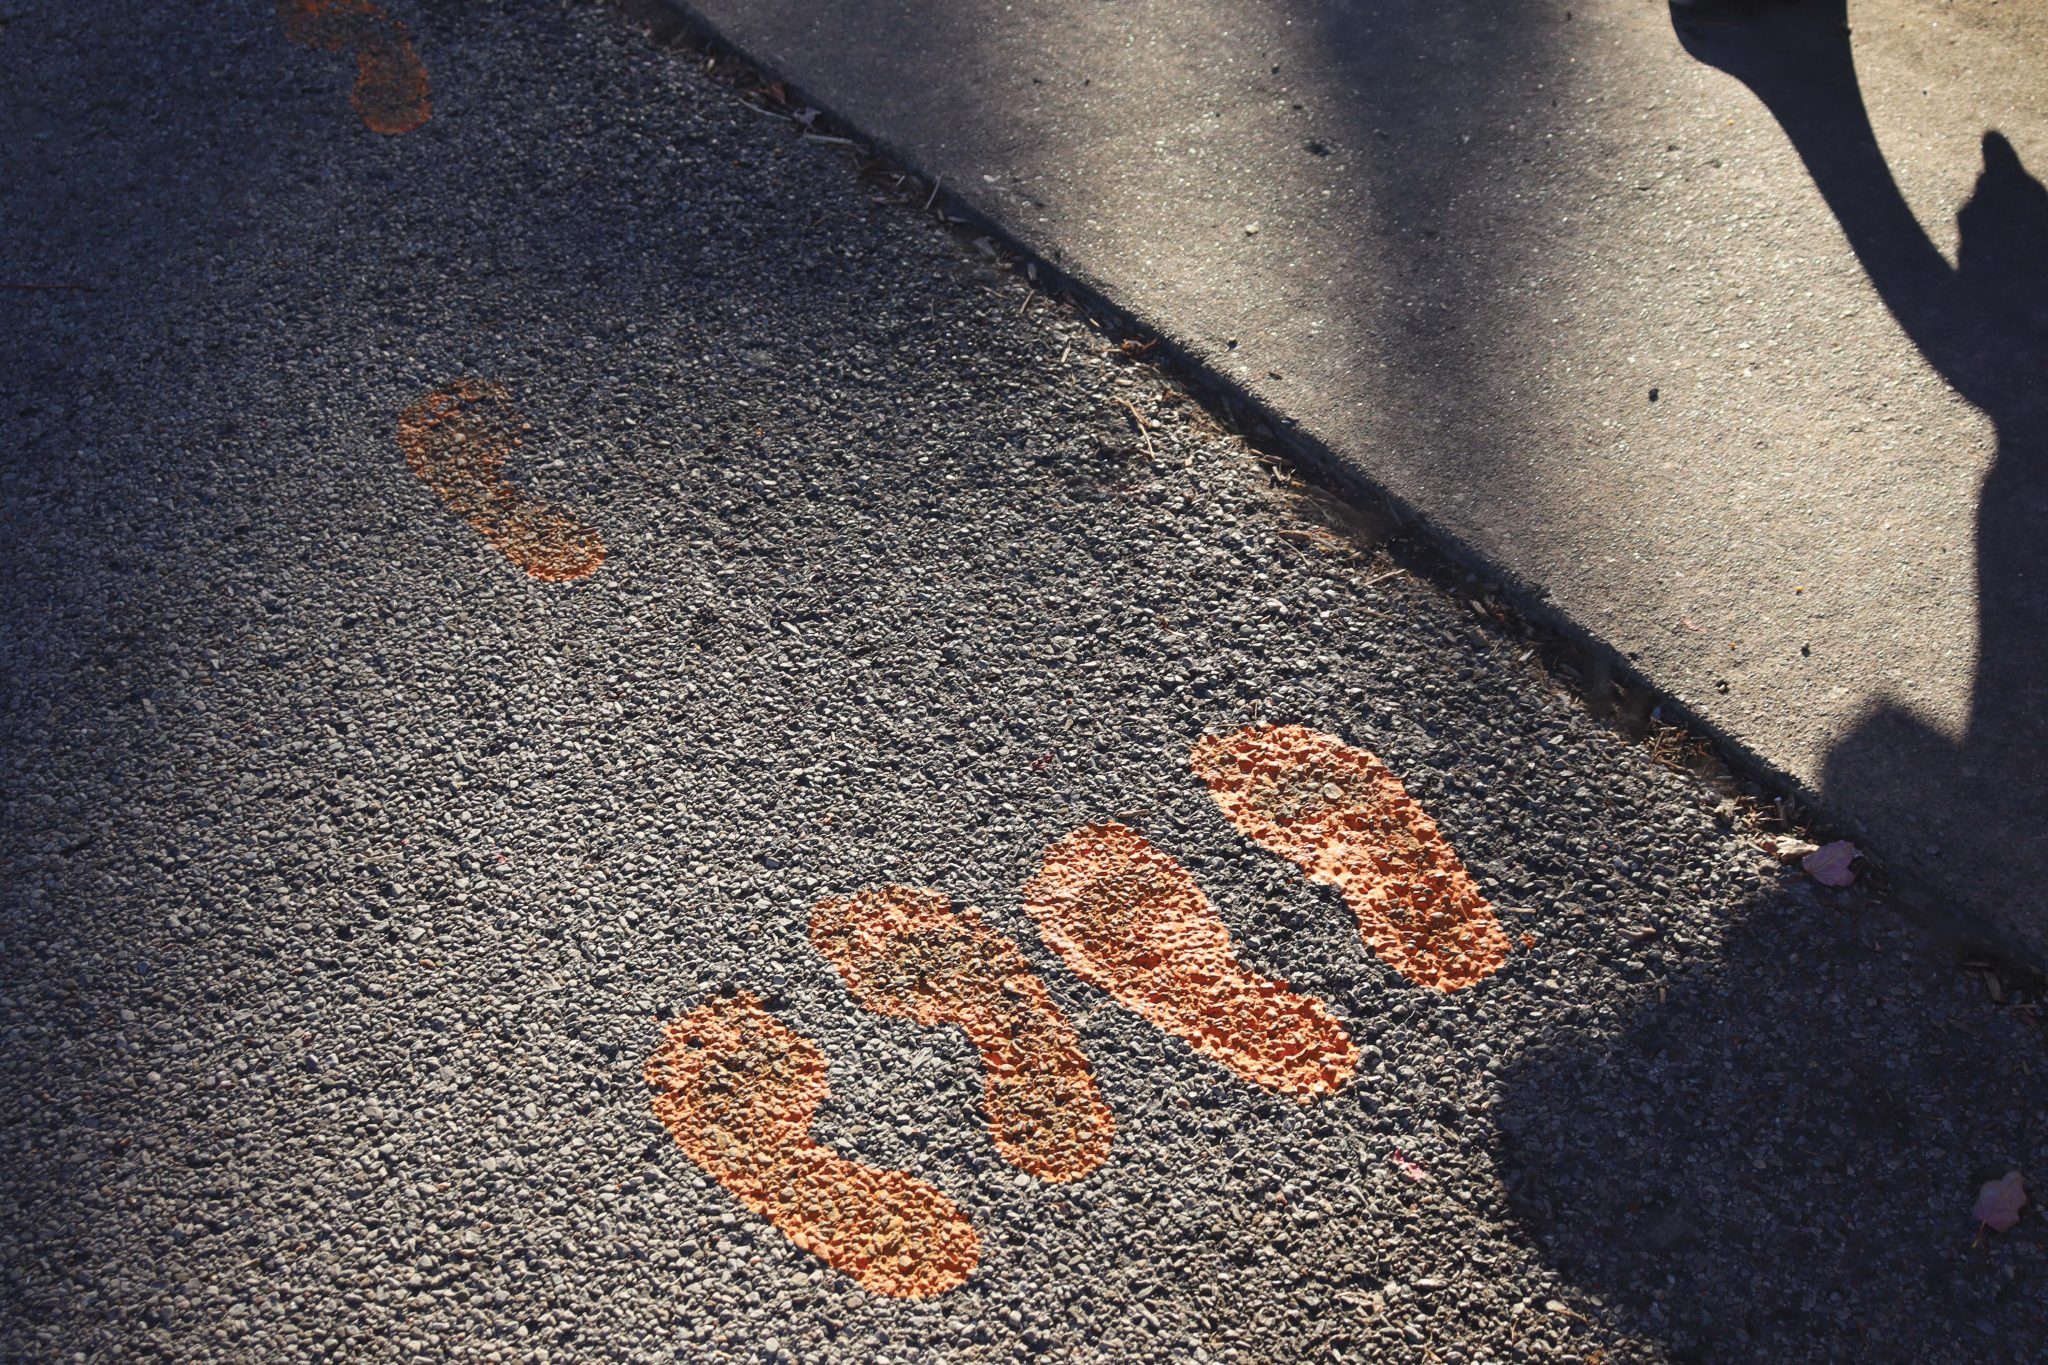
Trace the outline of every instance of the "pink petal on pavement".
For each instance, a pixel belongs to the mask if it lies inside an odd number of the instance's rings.
[[[1391,1153],[1391,1159],[1406,1177],[1415,1182],[1423,1181],[1427,1175],[1425,1169],[1415,1162],[1405,1157],[1398,1148]]]
[[[2007,1231],[2018,1222],[2020,1208],[2027,1200],[2021,1173],[2013,1170],[2001,1179],[1987,1182],[1983,1185],[1973,1210],[1973,1216],[1982,1224],[1995,1231]]]
[[[1802,859],[1801,864],[1805,871],[1815,879],[1828,886],[1843,887],[1854,883],[1854,873],[1850,865],[1861,854],[1852,842],[1844,840],[1827,844]]]

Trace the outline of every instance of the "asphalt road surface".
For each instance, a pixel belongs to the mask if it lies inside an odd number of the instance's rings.
[[[2048,1255],[2034,1204],[2005,1232],[1972,1217],[1984,1181],[2042,1169],[2048,1053],[2026,997],[1924,940],[1883,906],[1768,859],[1720,792],[1589,718],[1514,624],[1266,463],[1163,378],[920,214],[918,196],[588,4],[393,4],[411,45],[351,8],[322,15],[367,61],[264,6],[15,3],[0,27],[0,283],[0,311],[1,592],[0,849],[0,1355],[20,1359],[1387,1360],[2028,1360],[2048,1336]],[[1495,905],[1503,954],[1448,994],[1362,931],[1344,900],[1239,828],[1196,771],[1251,725],[1300,725],[1379,755]],[[1144,839],[1181,912],[1220,915],[1242,972],[1282,982],[1331,1041],[1323,1089],[1292,1094],[1218,1038],[1162,1028],[1174,1003],[1105,988],[1114,934],[1076,948],[1047,852],[1113,820]],[[1082,1059],[1063,1073],[1083,1141],[1051,1179],[985,1118],[983,1066],[965,1031],[862,1007],[889,984],[857,937],[888,886],[925,888],[980,916],[972,952],[1009,975],[984,1001]],[[830,1092],[755,1177],[834,1169],[952,1210],[946,1261],[899,1227],[898,1264],[845,1268],[794,1244],[722,1135],[719,1094],[801,1111],[815,1091],[817,1058]],[[707,1039],[734,1087],[649,1089]],[[870,1290],[898,1271],[928,1298]]]

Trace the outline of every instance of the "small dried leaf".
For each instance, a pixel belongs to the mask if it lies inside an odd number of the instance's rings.
[[[2021,1173],[2013,1170],[2001,1179],[1987,1182],[1983,1185],[1973,1210],[1973,1216],[1985,1227],[2002,1232],[2010,1229],[2017,1223],[2021,1206],[2028,1202]]]
[[[1855,875],[1850,865],[1860,854],[1855,845],[1848,841],[1835,841],[1802,858],[1801,865],[1807,873],[1822,884],[1835,887],[1845,887],[1853,883]]]

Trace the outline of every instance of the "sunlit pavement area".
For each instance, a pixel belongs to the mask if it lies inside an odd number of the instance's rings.
[[[1551,656],[1489,594],[1260,455],[1178,384],[921,212],[925,198],[595,4],[391,4],[427,79],[430,114],[302,40],[268,4],[193,7],[14,0],[0,29],[0,1356],[101,1359],[2030,1361],[2048,1336],[2048,1252],[2036,1203],[1995,1231],[1974,1210],[1984,1183],[2040,1169],[2048,1050],[2026,985],[1924,936],[1887,902],[1822,884],[1760,848],[1750,804],[1660,749],[1610,729],[1544,666]],[[1446,993],[1415,982],[1289,857],[1241,831],[1198,767],[1250,726],[1302,726],[1373,754],[1423,810],[1492,905],[1505,955]],[[1137,838],[1180,871],[1176,894],[1225,925],[1242,972],[1316,1003],[1349,1042],[1338,1080],[1292,1092],[1217,1060],[1076,967],[1045,909],[1051,851]],[[756,1040],[798,1036],[824,1060],[805,1142],[937,1194],[972,1229],[941,1266],[906,1240],[904,1279],[855,1274],[801,1248],[678,1130],[692,1019]],[[885,886],[926,888],[975,915],[987,961],[1026,964],[999,1006],[1064,1017],[1113,1131],[1046,1176],[991,1134],[982,1059],[963,1030],[865,1006],[829,907]]]

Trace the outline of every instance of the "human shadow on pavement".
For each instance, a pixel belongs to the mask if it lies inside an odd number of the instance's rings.
[[[1677,970],[1620,1031],[1589,1025],[1585,1034],[1538,1047],[1508,1076],[1498,1103],[1500,1170],[1515,1218],[1578,1289],[1599,1296],[1620,1329],[1683,1361],[2030,1360],[2048,1333],[2048,1262],[2037,1221],[2005,1234],[1978,1233],[1970,1208],[1982,1181],[2040,1168],[2047,1089],[2039,1027],[1991,1004],[1977,980],[1953,971],[1930,938],[1879,906],[1857,914],[1856,895],[1795,886],[1766,892],[1712,953]]]
[[[1882,705],[1834,749],[1823,770],[1824,795],[1874,813],[1881,827],[1924,831],[1914,846],[1884,850],[1904,870],[1944,868],[1984,887],[1983,901],[2013,905],[2011,920],[2026,923],[2048,913],[2048,843],[2037,834],[2048,822],[2048,743],[2048,267],[2048,191],[2026,171],[2008,140],[1994,130],[1982,137],[1983,166],[1972,196],[1959,213],[1958,263],[1951,268],[1904,200],[1878,144],[1853,65],[1844,0],[1810,0],[1747,24],[1679,26],[1679,37],[1693,56],[1738,78],[1756,94],[1784,128],[1882,300],[1922,355],[1957,392],[1993,420],[1997,435],[1996,459],[1982,486],[1977,519],[1978,654],[1967,730],[1956,742],[1901,706]]]
[[[2048,1261],[2036,1231],[1980,1237],[1968,1213],[1979,1182],[2042,1163],[2040,1031],[1989,1004],[1922,932],[1883,913],[1851,919],[1855,896],[1796,884],[1766,894],[1729,932],[1713,962],[1689,963],[1616,1039],[1537,1049],[1501,1096],[1503,1173],[1517,1217],[1567,1274],[1611,1300],[1629,1326],[1687,1360],[2032,1359],[2048,1330]],[[1969,730],[1954,743],[1902,708],[1880,708],[1830,755],[1824,789],[1926,830],[1926,848],[1900,852],[1965,867],[2004,897],[2039,897],[2048,793],[2042,678],[2048,670],[2048,346],[2048,195],[1996,131],[1983,137],[1984,168],[1960,217],[1958,265],[1950,267],[1907,206],[1879,150],[1851,60],[1843,0],[1819,0],[1746,23],[1679,29],[1688,52],[1748,84],[1784,127],[1884,302],[1931,365],[1997,426],[1997,459],[1983,485],[1978,521],[1980,644]]]

